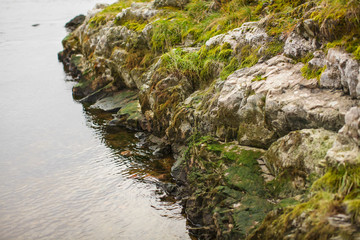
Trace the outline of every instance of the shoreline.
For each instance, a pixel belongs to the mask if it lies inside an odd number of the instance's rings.
[[[357,170],[360,165],[358,121],[360,117],[359,63],[354,55],[336,47],[325,49],[325,42],[331,42],[331,37],[320,31],[318,20],[310,19],[296,23],[289,34],[271,35],[278,27],[269,28],[272,23],[267,16],[257,21],[245,21],[236,26],[207,32],[206,28],[200,37],[194,32],[205,20],[191,14],[197,4],[209,4],[206,14],[216,14],[224,9],[217,10],[215,5],[194,1],[186,2],[157,1],[141,3],[121,2],[108,6],[99,4],[85,16],[74,18],[67,26],[72,26],[70,34],[63,40],[64,51],[59,54],[59,60],[64,63],[64,68],[78,83],[73,89],[73,98],[94,108],[114,113],[114,119],[108,124],[149,132],[154,141],[158,143],[156,154],[172,154],[176,160],[171,172],[178,186],[169,186],[167,192],[181,198],[187,218],[193,224],[189,228],[191,233],[202,239],[226,239],[230,238],[251,239],[308,239],[345,235],[355,238],[359,236],[356,193],[358,176]],[[195,28],[185,36],[177,37],[177,32],[186,23]],[[316,15],[318,8],[305,3],[299,5]],[[275,4],[256,11],[272,11],[270,7],[280,7]],[[345,190],[338,182],[347,177]],[[193,18],[197,19],[199,26],[189,22]],[[163,36],[168,30],[171,35]],[[210,33],[206,40],[201,38]]]

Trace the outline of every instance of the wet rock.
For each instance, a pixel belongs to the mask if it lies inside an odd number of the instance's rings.
[[[103,110],[104,111],[116,113],[117,112],[127,104],[131,101],[136,100],[137,98],[137,92],[135,91],[126,90],[121,92],[113,94],[112,96],[106,97],[99,100],[94,104],[90,106],[90,108],[99,109]]]
[[[65,29],[66,27],[69,31],[73,31],[82,24],[85,20],[85,15],[81,15],[83,14],[79,15],[72,19],[68,22],[65,25]]]
[[[359,82],[360,76],[360,66],[358,62],[348,53],[343,50],[335,48],[333,48],[328,51],[326,58],[326,69],[321,76],[320,81],[320,86],[324,88],[341,89],[352,97],[355,98],[360,98],[360,86]]]
[[[167,156],[171,154],[171,147],[170,145],[166,145],[162,144],[164,145],[160,145],[153,151],[153,155],[157,157],[162,157]]]
[[[133,153],[129,150],[125,150],[127,151],[122,151],[120,154],[123,156],[130,157],[128,156],[132,156]]]

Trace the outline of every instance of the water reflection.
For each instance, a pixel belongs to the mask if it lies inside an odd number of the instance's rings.
[[[98,0],[2,0],[0,11],[0,109],[3,114],[0,121],[0,239],[164,239],[189,239],[185,220],[178,205],[161,199],[164,195],[157,185],[157,178],[145,169],[158,169],[152,166],[151,152],[147,149],[139,147],[133,133],[121,130],[115,134],[105,131],[102,124],[106,119],[93,114],[82,113],[82,106],[71,99],[71,83],[64,81],[66,77],[61,66],[57,60],[57,53],[61,48],[61,40],[66,35],[64,24],[79,13],[86,13]],[[122,156],[121,152],[128,149],[137,153],[130,156]],[[112,2],[112,0],[99,0],[102,2]],[[31,24],[41,24],[32,28]]]
[[[107,124],[113,117],[111,113],[107,113],[100,110],[83,108],[87,120],[88,126],[94,129],[100,139],[113,153],[114,163],[120,167],[122,175],[135,179],[141,180],[142,179],[148,179],[166,182],[171,182],[172,180],[170,173],[171,167],[175,160],[170,156],[160,158],[153,156],[151,146],[140,142],[139,138],[143,137],[144,133],[131,131],[121,127],[107,127]]]

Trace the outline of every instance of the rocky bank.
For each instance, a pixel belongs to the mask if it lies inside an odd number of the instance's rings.
[[[133,2],[126,0],[110,5],[98,4],[85,16],[78,16],[68,23],[69,34],[63,41],[64,50],[58,54],[65,69],[79,83],[73,87],[73,96],[88,107],[113,112],[114,119],[107,124],[149,132],[159,145],[154,154],[172,153],[177,160],[172,169],[172,175],[177,181],[177,186],[167,186],[165,190],[181,199],[189,224],[190,232],[200,239],[360,239],[360,129],[360,5],[360,1],[302,0],[248,1],[240,0],[218,1],[190,0],[156,0],[152,2]]]

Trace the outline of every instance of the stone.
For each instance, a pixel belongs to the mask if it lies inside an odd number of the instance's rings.
[[[345,124],[343,128],[339,131],[339,133],[347,136],[354,140],[360,147],[360,108],[358,107],[353,107],[346,113],[345,118]]]
[[[279,139],[270,146],[263,158],[266,164],[274,176],[277,176],[286,170],[296,169],[297,173],[299,171],[305,172],[307,176],[313,173],[319,175],[323,173],[324,169],[321,162],[325,157],[328,151],[336,140],[337,133],[322,129],[302,129],[304,130],[294,131]]]
[[[314,51],[319,48],[319,44],[316,38],[319,28],[315,21],[311,19],[306,19],[296,25],[294,30],[290,34],[288,38],[286,39],[284,49],[284,54],[292,58],[297,59],[303,57],[310,52]]]
[[[215,36],[211,38],[205,43],[206,47],[210,48],[214,46],[221,45],[225,43],[229,43],[234,51],[239,46],[247,45],[256,46],[260,46],[265,44],[270,39],[265,30],[261,28],[259,22],[247,22],[243,23],[241,27],[232,30],[226,33]]]
[[[321,69],[322,68],[326,65],[325,58],[325,54],[321,51],[317,51],[313,53],[314,57],[308,63],[308,67],[313,70]]]
[[[137,91],[126,90],[114,94],[111,96],[106,97],[99,100],[94,104],[89,107],[95,109],[100,109],[104,111],[116,113],[128,103],[133,100],[137,99]]]
[[[155,0],[153,3],[156,8],[166,7],[168,6],[172,7],[176,7],[180,8],[186,5],[189,1],[190,0]]]
[[[284,51],[285,55],[295,59],[298,59],[304,56],[308,53],[312,51],[316,50],[316,40],[311,38],[307,40],[297,33],[296,32],[292,32],[285,42]]]
[[[217,81],[206,90],[195,92],[182,103],[176,109],[167,132],[168,137],[174,141],[184,142],[192,133],[194,128],[203,135],[213,134],[221,139],[237,140],[242,145],[264,148],[268,147],[276,140],[292,131],[311,128],[323,128],[336,132],[344,126],[346,112],[352,107],[357,105],[356,101],[347,96],[343,96],[342,91],[330,91],[317,88],[317,79],[308,80],[303,77],[301,71],[302,63],[294,64],[292,60],[280,54],[262,63],[258,63],[252,67],[237,70],[224,81]],[[257,80],[260,75],[262,80]]]
[[[345,125],[340,130],[336,140],[331,148],[328,152],[325,159],[324,164],[334,165],[343,164],[355,164],[360,162],[360,143],[359,139],[360,135],[359,127],[360,119],[360,107],[353,107],[346,113],[345,118]]]
[[[153,7],[153,3],[151,3],[135,2],[131,4],[131,7],[124,9],[119,13],[116,16],[117,21],[121,22],[121,21],[125,22],[126,21],[133,20],[142,21],[146,21],[155,16],[155,15],[160,11],[154,8]]]
[[[343,50],[336,48],[329,49],[326,58],[326,69],[321,76],[320,81],[320,86],[324,88],[328,88],[337,89],[342,88],[344,92],[350,95],[351,97],[360,99],[360,81],[359,83],[360,75],[360,66],[358,62],[348,53]]]
[[[85,16],[81,14],[82,15],[79,15],[72,19],[68,22],[65,25],[65,29],[66,27],[69,31],[73,31],[82,24],[85,20]]]

